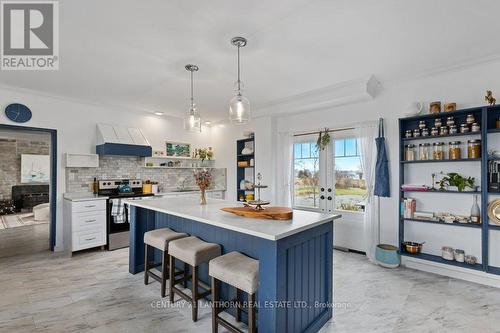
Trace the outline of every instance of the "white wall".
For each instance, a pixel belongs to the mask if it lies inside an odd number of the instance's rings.
[[[188,142],[193,143],[195,147],[207,147],[210,142],[210,130],[204,129],[203,133],[190,133],[183,130],[182,119],[178,118],[157,117],[136,111],[110,107],[102,107],[54,97],[40,95],[25,91],[19,91],[6,88],[0,88],[0,105],[3,110],[6,105],[17,102],[27,105],[33,112],[33,118],[22,126],[56,129],[58,142],[57,191],[57,220],[56,249],[63,249],[63,229],[64,225],[62,211],[63,207],[62,202],[65,189],[65,173],[63,157],[65,152],[95,153],[96,135],[96,122],[109,123],[141,128],[154,148],[162,149],[165,139]],[[17,125],[5,117],[5,113],[0,112],[0,123]]]

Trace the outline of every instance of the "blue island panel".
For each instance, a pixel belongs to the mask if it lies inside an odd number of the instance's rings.
[[[333,223],[326,223],[282,239],[273,241],[225,229],[204,223],[146,209],[132,206],[131,213],[129,272],[135,274],[144,270],[144,252],[143,233],[149,230],[167,227],[179,232],[184,232],[208,242],[219,243],[222,247],[222,253],[237,251],[259,260],[259,287],[257,295],[258,307],[257,325],[260,332],[317,332],[332,316],[333,288],[332,282],[333,276]],[[235,298],[235,289],[223,284],[221,290],[221,298],[227,300]],[[199,269],[201,281],[210,282],[208,274],[208,265],[204,264]]]

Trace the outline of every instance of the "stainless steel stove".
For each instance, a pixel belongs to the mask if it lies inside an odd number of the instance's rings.
[[[130,218],[128,206],[123,204],[122,199],[126,199],[139,200],[144,197],[154,196],[150,193],[143,193],[142,188],[142,180],[132,179],[123,179],[119,180],[99,180],[98,185],[98,195],[110,197],[107,200],[107,246],[108,250],[113,250],[129,246],[129,232],[130,228],[129,219]]]

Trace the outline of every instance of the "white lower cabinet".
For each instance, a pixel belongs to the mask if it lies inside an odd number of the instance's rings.
[[[65,225],[68,226],[67,239],[71,244],[69,248],[71,252],[82,250],[94,247],[102,246],[106,245],[106,200],[98,200],[78,201],[64,200],[64,207]]]

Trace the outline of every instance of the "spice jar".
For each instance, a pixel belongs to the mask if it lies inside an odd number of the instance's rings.
[[[448,128],[445,126],[444,126],[440,128],[440,133],[438,134],[443,135],[448,135],[449,131],[448,133]]]
[[[406,138],[412,138],[413,136],[412,130],[406,130],[405,135]]]
[[[410,144],[405,146],[405,160],[408,161],[414,161],[415,159],[415,154],[416,154],[415,150],[415,146],[414,144]]]
[[[456,125],[451,125],[453,126],[450,126],[449,131],[450,136],[452,134],[457,134],[458,132]]]
[[[468,145],[467,149],[468,153],[468,158],[474,159],[482,157],[481,156],[481,140],[476,140],[478,139],[474,140],[468,140]]]
[[[439,130],[435,127],[434,126],[431,130],[431,136],[435,136],[439,135]]]
[[[454,118],[452,117],[447,117],[446,124],[447,126],[451,126],[455,124]]]
[[[449,143],[449,159],[452,160],[456,160],[461,159],[461,142],[459,141],[453,141]]]
[[[442,126],[442,122],[441,118],[436,118],[435,120],[434,127],[439,128]]]
[[[429,160],[430,158],[430,153],[431,147],[430,143],[423,143],[419,144],[419,160]]]
[[[480,132],[480,125],[477,123],[473,123],[471,126],[471,132]]]
[[[460,127],[460,133],[468,133],[470,131],[469,126],[468,124],[461,124]]]
[[[445,143],[443,142],[437,142],[433,143],[433,160],[443,160],[444,158],[444,147]]]
[[[466,123],[469,125],[473,124],[475,122],[475,118],[473,114],[468,114],[466,117]]]
[[[420,129],[415,129],[413,132],[413,137],[419,137],[421,136]]]
[[[429,129],[427,128],[423,128],[421,131],[421,136],[424,137],[428,137],[429,135]]]
[[[419,126],[418,124],[419,129],[422,129],[426,127],[426,124],[424,120],[420,120],[422,121],[419,121]]]

